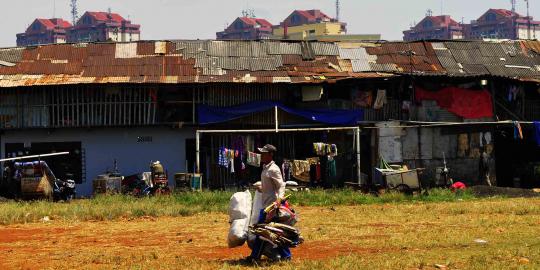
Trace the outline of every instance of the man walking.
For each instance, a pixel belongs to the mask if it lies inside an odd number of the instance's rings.
[[[272,145],[268,144],[263,147],[258,149],[261,154],[261,161],[263,165],[263,170],[261,176],[261,181],[262,185],[261,189],[263,206],[265,207],[276,201],[279,198],[283,198],[285,191],[285,186],[279,166],[276,165],[273,159],[273,155],[278,150]]]
[[[261,176],[261,183],[262,203],[263,209],[258,210],[260,212],[258,223],[264,223],[266,219],[266,213],[264,212],[264,208],[275,202],[279,199],[284,197],[285,193],[285,186],[279,166],[276,165],[273,159],[273,155],[277,150],[275,146],[268,144],[263,147],[258,149],[261,154],[261,161],[263,168]],[[259,260],[263,254],[273,260],[291,260],[291,254],[289,248],[281,247],[273,248],[257,237],[253,246],[251,255],[248,258],[248,260]]]

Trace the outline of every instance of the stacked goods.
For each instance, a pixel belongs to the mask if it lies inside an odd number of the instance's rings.
[[[56,179],[54,175],[48,166],[46,162],[42,161],[36,161],[34,162],[27,162],[15,163],[16,177],[20,179],[21,185],[21,192],[24,197],[39,197],[52,198],[53,192],[52,184]]]
[[[290,248],[296,247],[304,241],[300,234],[299,230],[293,227],[297,223],[298,219],[297,215],[288,202],[288,195],[284,199],[279,199],[264,210],[265,216],[264,222],[250,226],[249,232],[268,244],[273,248]],[[270,254],[264,254],[266,255],[273,256]]]
[[[245,192],[240,192],[236,193],[232,196],[230,200],[229,211],[230,224],[231,224],[228,236],[228,246],[231,248],[238,247],[243,245],[247,239],[248,235],[248,230],[250,222],[251,212],[252,207],[251,206],[252,201],[251,194],[247,189]]]

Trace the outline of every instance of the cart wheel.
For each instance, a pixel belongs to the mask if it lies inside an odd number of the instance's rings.
[[[411,195],[413,194],[412,191],[409,186],[405,185],[406,184],[401,184],[396,187],[396,190],[401,193],[403,193],[407,195]]]

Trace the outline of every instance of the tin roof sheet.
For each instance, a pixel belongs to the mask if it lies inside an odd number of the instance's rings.
[[[316,56],[335,56],[339,55],[338,45],[334,43],[322,42],[313,42],[312,45],[313,50]]]
[[[417,75],[437,75],[466,76],[491,75],[530,80],[540,77],[540,56],[535,50],[538,46],[538,42],[503,42],[499,43],[479,42],[393,42],[356,44],[352,46],[342,46],[338,43],[302,41],[248,41],[179,40],[175,41],[145,41],[126,43],[88,43],[51,45],[23,48],[0,49],[0,87],[40,85],[123,82],[134,83],[189,83],[222,82],[244,83],[253,82],[267,83],[289,81],[293,83],[302,82],[314,83],[347,78],[361,78],[364,73],[376,74],[381,73],[413,73]]]

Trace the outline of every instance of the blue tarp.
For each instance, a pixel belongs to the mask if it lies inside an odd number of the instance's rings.
[[[356,125],[358,122],[363,120],[363,110],[342,110],[320,109],[296,109],[285,106],[281,103],[269,101],[260,101],[231,107],[215,107],[203,105],[198,105],[198,116],[199,124],[203,125],[227,122],[236,119],[256,113],[270,110],[277,106],[280,109],[288,113],[295,115],[317,122],[334,125]]]

